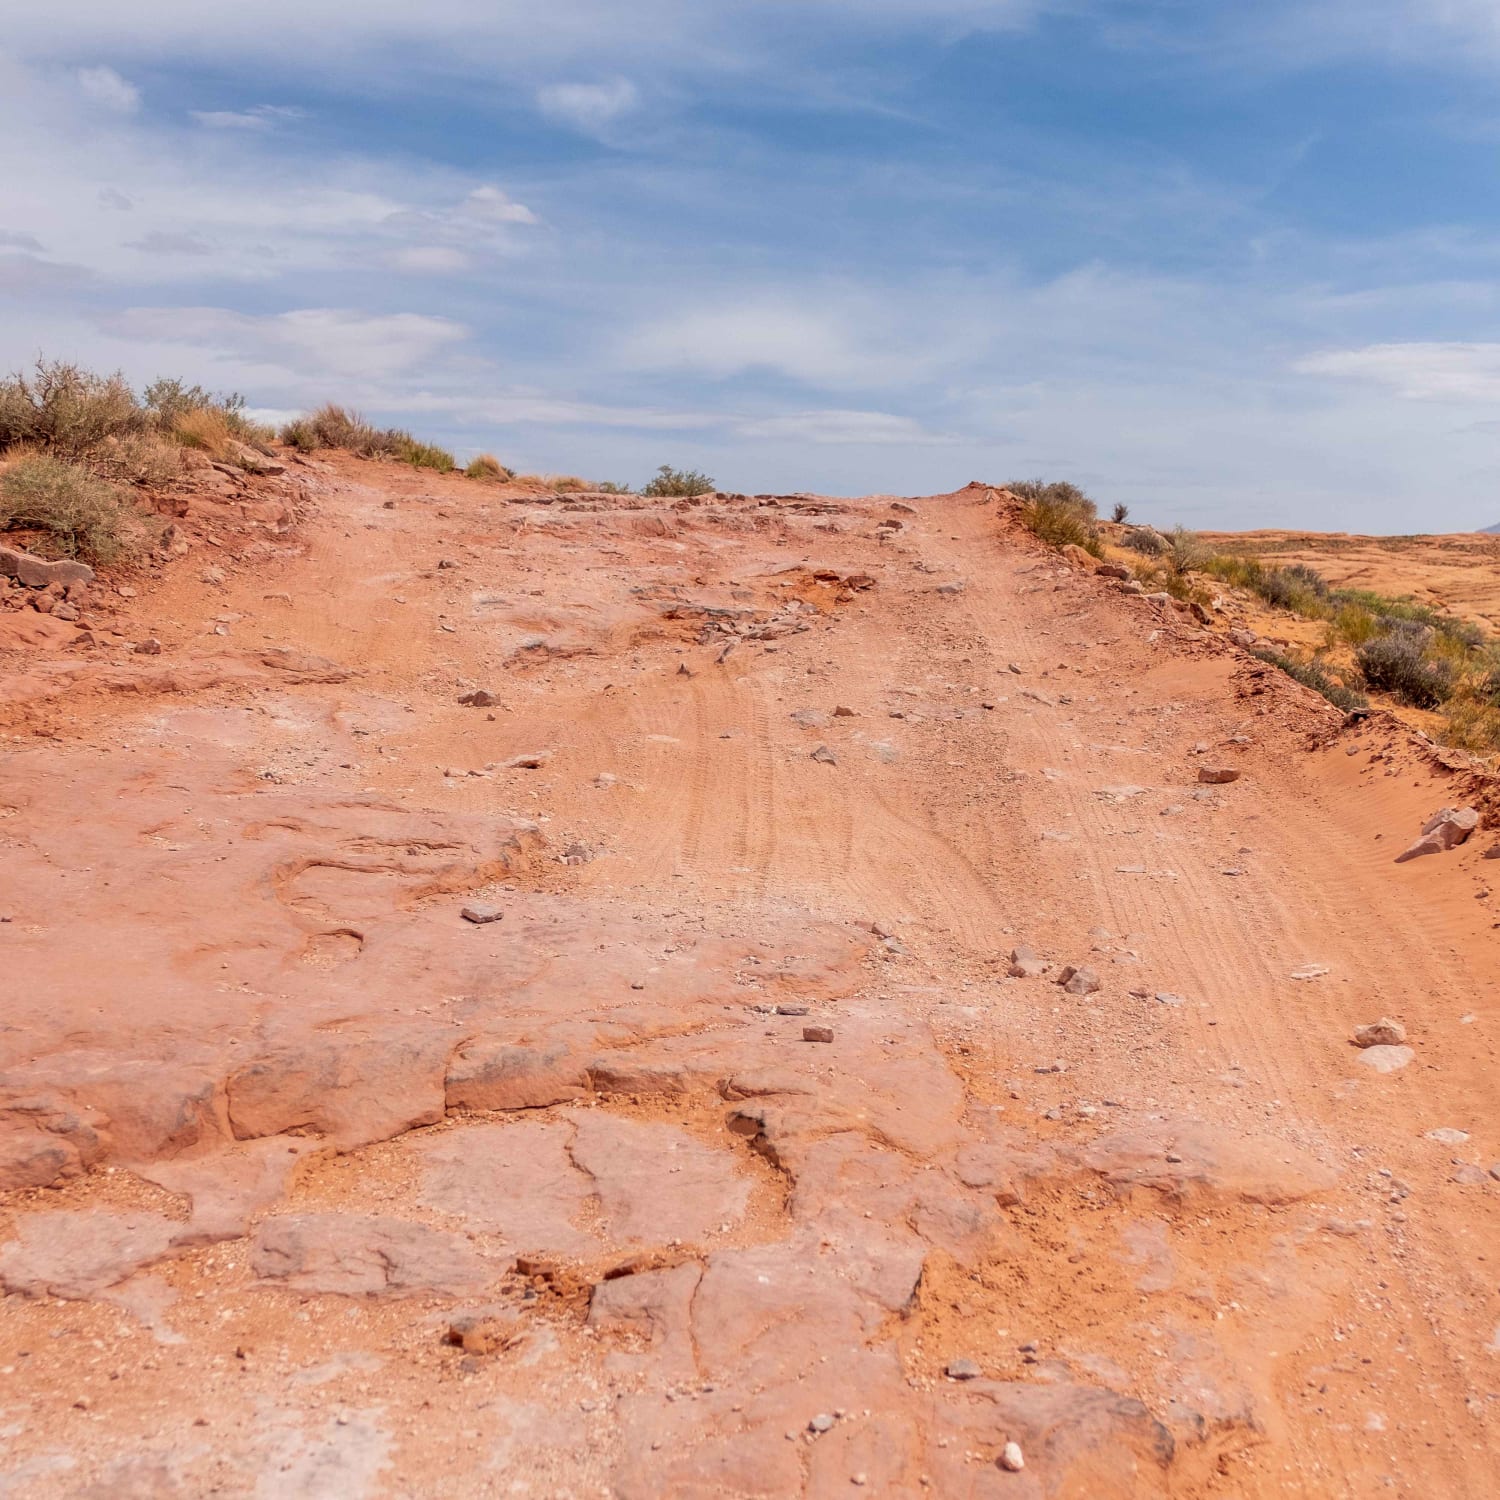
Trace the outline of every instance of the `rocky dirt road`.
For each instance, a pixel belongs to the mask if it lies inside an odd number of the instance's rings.
[[[921,500],[711,497],[674,506],[617,496],[529,503],[471,483],[340,459],[307,470],[296,521],[232,556],[190,555],[120,606],[120,639],[162,646],[20,647],[1,655],[0,1104],[0,1497],[797,1497],[1493,1496],[1500,1467],[1500,1196],[1495,915],[1483,831],[1451,853],[1395,864],[1429,813],[1473,795],[1463,776],[1388,719],[1356,725],[1190,619],[1040,551],[985,486]],[[1384,1015],[1404,1024],[1411,1060],[1384,1073],[1349,1038]]]

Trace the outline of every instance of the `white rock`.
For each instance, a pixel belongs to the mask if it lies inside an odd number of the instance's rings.
[[[1025,1458],[1018,1443],[1010,1441],[1005,1444],[999,1459],[999,1466],[1007,1472],[1019,1472],[1025,1468]]]

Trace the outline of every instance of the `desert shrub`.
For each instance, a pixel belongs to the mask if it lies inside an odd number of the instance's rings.
[[[550,488],[559,493],[583,491],[588,491],[594,488],[590,481],[575,475],[556,475],[547,477],[546,482]]]
[[[207,406],[187,408],[174,416],[170,430],[173,437],[184,447],[205,453],[211,458],[222,460],[229,456],[232,437],[229,421],[221,410]]]
[[[661,465],[654,477],[643,486],[640,492],[645,497],[691,497],[712,492],[715,487],[715,481],[704,473],[694,470],[677,470],[668,465]]]
[[[464,469],[465,477],[476,480],[503,481],[512,478],[511,471],[501,464],[495,456],[487,453],[476,456]]]
[[[1129,513],[1128,505],[1121,503],[1117,503],[1112,507],[1111,517],[1112,521],[1117,524],[1121,524],[1127,521]]]
[[[296,418],[282,426],[278,435],[281,442],[304,453],[316,452],[322,444],[311,421],[306,416]]]
[[[81,558],[104,565],[119,560],[138,546],[141,528],[139,520],[114,487],[80,465],[48,452],[33,451],[13,460],[0,477],[0,529],[36,531],[43,536],[38,548],[46,554]]]
[[[108,439],[143,430],[145,417],[123,375],[98,376],[68,362],[39,360],[30,374],[18,372],[0,382],[0,450],[27,442],[71,458],[79,456]]]
[[[609,481],[595,483],[594,488],[599,493],[622,495],[636,493],[630,485]]]
[[[1076,545],[1096,556],[1102,556],[1102,547],[1096,523],[1097,506],[1083,491],[1071,483],[1032,480],[1012,483],[1006,487],[1026,501],[1021,513],[1021,522],[1041,540],[1054,547]]]
[[[1425,627],[1406,622],[1396,622],[1394,628],[1365,642],[1356,650],[1356,659],[1368,685],[1375,690],[1389,693],[1414,707],[1432,709],[1438,707],[1452,695],[1455,673],[1450,661],[1431,656],[1425,649],[1432,635]]]
[[[1303,661],[1269,649],[1257,648],[1251,653],[1261,660],[1277,667],[1300,683],[1318,692],[1336,706],[1346,711],[1368,707],[1368,700],[1364,694],[1337,679],[1317,660]]]
[[[1168,540],[1152,527],[1131,527],[1123,536],[1123,545],[1147,557],[1159,557],[1169,549]]]
[[[1196,533],[1178,525],[1166,537],[1167,547],[1166,558],[1168,565],[1173,572],[1182,575],[1201,569],[1210,555],[1207,548]]]
[[[163,489],[180,475],[182,466],[180,446],[151,432],[131,433],[107,439],[89,452],[81,462],[96,477],[112,482],[137,485],[150,489]]]

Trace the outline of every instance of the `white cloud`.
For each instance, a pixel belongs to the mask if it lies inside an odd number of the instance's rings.
[[[510,224],[535,225],[539,221],[531,209],[513,200],[500,188],[491,183],[476,188],[468,194],[460,206],[460,213],[479,221]]]
[[[191,233],[155,230],[149,232],[139,240],[127,242],[129,247],[154,256],[210,256],[213,252],[212,245],[199,236]]]
[[[629,79],[617,78],[604,84],[574,83],[556,84],[540,88],[537,95],[539,108],[545,116],[587,134],[598,135],[623,116],[633,111],[639,103],[638,89]]]
[[[306,112],[297,107],[266,105],[257,105],[248,110],[190,111],[191,117],[201,125],[209,129],[262,131],[269,130],[280,124],[305,118]]]
[[[76,76],[79,87],[90,101],[107,109],[126,114],[136,111],[140,103],[140,91],[107,65],[78,69]]]
[[[1300,373],[1360,381],[1384,389],[1404,399],[1469,403],[1492,403],[1500,398],[1500,342],[1406,342],[1377,344],[1355,349],[1320,353],[1298,360],[1293,367]]]

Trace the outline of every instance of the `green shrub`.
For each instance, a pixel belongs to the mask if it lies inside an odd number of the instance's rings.
[[[451,452],[435,445],[420,442],[404,431],[393,429],[379,436],[383,443],[384,451],[398,460],[419,468],[427,468],[443,473],[452,472],[456,467],[456,462]],[[378,456],[372,452],[367,452],[362,456]]]
[[[1398,621],[1396,627],[1367,641],[1356,649],[1356,659],[1367,683],[1373,689],[1389,693],[1414,707],[1432,709],[1439,707],[1453,692],[1455,675],[1452,665],[1446,660],[1432,657],[1426,649],[1431,633],[1423,626]]]
[[[715,480],[696,470],[678,470],[662,464],[654,477],[643,486],[640,492],[645,497],[691,497],[712,492],[715,488]]]
[[[1318,692],[1336,706],[1346,711],[1369,706],[1365,695],[1333,677],[1322,664],[1314,660],[1302,661],[1266,648],[1256,648],[1251,653],[1259,659],[1277,667],[1300,683]]]
[[[138,546],[141,522],[112,485],[77,464],[45,452],[33,452],[14,460],[0,476],[0,529],[36,531],[43,535],[39,550],[47,554],[82,558],[93,563],[106,564],[120,560]]]

